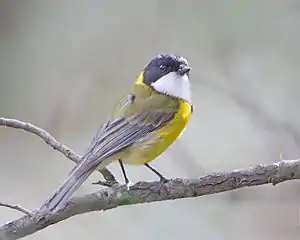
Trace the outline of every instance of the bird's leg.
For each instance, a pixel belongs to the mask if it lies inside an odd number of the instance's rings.
[[[123,174],[125,181],[126,186],[127,184],[127,186],[128,191],[131,184],[126,174],[126,173],[123,163],[121,159],[118,160]]]
[[[160,184],[158,186],[158,191],[159,193],[161,189],[164,184],[168,182],[168,181],[162,174],[152,167],[147,163],[143,165],[145,165],[145,166],[157,175],[160,179]]]
[[[145,164],[144,165],[153,172],[159,177],[161,182],[164,183],[168,181],[162,174],[152,167],[147,163]]]

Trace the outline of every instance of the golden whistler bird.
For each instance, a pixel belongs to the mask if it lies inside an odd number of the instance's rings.
[[[81,161],[73,169],[66,180],[54,194],[42,207],[52,210],[61,208],[71,196],[78,188],[89,176],[94,170],[103,168],[114,161],[119,161],[127,186],[129,183],[123,164],[144,165],[160,177],[161,182],[167,180],[159,172],[148,164],[155,159],[167,149],[182,133],[189,121],[192,111],[191,93],[190,84],[190,68],[186,59],[181,56],[165,54],[161,54],[154,57],[148,64],[140,74],[137,80],[128,93],[124,95],[114,107],[108,120],[98,131]]]

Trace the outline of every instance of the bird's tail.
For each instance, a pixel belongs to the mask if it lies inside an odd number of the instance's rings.
[[[72,195],[83,183],[83,182],[90,176],[94,169],[89,170],[83,173],[82,172],[82,164],[78,164],[71,172],[68,177],[65,181],[55,193],[42,205],[41,210],[46,209],[50,211],[59,210],[66,202]]]

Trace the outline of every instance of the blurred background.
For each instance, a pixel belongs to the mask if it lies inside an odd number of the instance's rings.
[[[173,53],[185,56],[192,67],[193,98],[195,109],[191,122],[182,137],[152,165],[169,177],[198,177],[213,171],[224,171],[277,161],[282,151],[284,159],[294,159],[300,157],[300,115],[299,111],[300,67],[300,2],[296,0],[211,1],[207,0],[124,1],[106,0],[70,1],[44,0],[0,0],[0,116],[14,118],[35,124],[47,130],[59,140],[80,154],[84,152],[101,123],[105,121],[112,106],[135,80],[142,69],[156,53]],[[26,238],[31,240],[74,239],[175,239],[250,240],[255,239],[270,240],[297,240],[300,234],[299,218],[300,186],[298,182],[286,182],[275,187],[267,186],[246,189],[198,198],[122,207],[104,212],[95,212],[77,216],[47,228]],[[40,139],[23,131],[0,127],[0,202],[19,204],[29,209],[37,208],[61,183],[74,165],[60,154],[51,149]],[[156,180],[156,176],[144,167],[126,167],[131,181]],[[101,177],[95,172],[76,194],[82,194],[95,191],[100,188],[90,184]],[[15,219],[22,214],[9,209],[0,208],[0,224]],[[123,181],[119,165],[109,166],[119,180]]]

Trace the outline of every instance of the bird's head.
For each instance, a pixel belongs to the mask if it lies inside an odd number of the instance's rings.
[[[145,68],[143,72],[143,83],[150,87],[159,93],[169,95],[189,102],[191,101],[190,80],[190,68],[187,61],[184,57],[176,55],[163,54],[159,54],[152,59]]]

